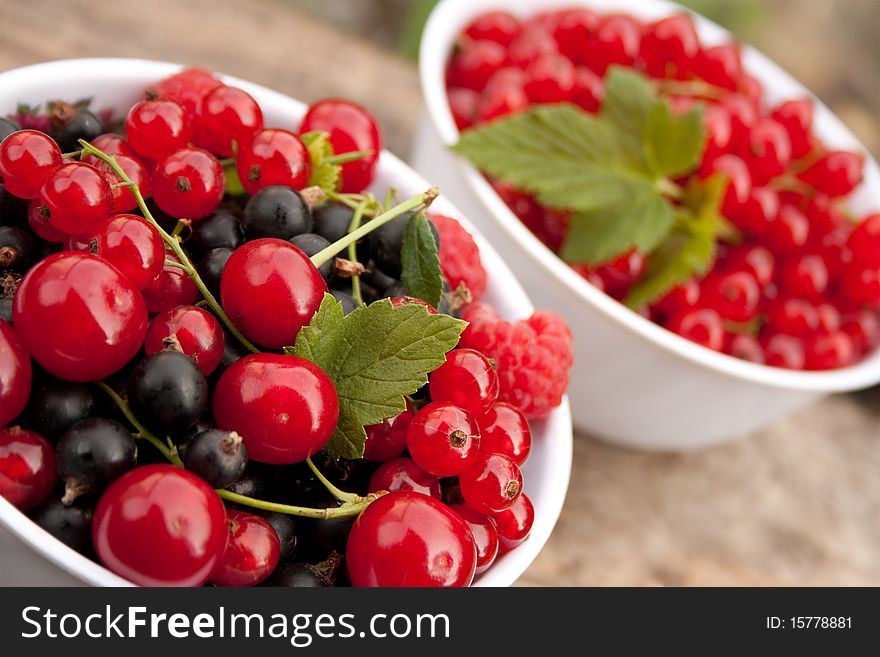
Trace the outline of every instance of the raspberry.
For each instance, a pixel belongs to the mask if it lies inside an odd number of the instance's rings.
[[[448,281],[452,290],[455,290],[462,284],[469,290],[474,301],[478,300],[485,292],[487,281],[487,274],[481,263],[479,248],[470,233],[456,220],[446,216],[431,213],[430,218],[440,236],[440,245],[439,252],[440,264],[443,274]]]
[[[568,381],[568,371],[573,362],[571,331],[556,313],[536,312],[530,318],[516,322],[509,322],[502,319],[490,308],[481,304],[470,304],[463,310],[463,318],[470,323],[462,336],[459,346],[478,350],[495,361],[500,385],[499,400],[513,404],[529,418],[543,418],[560,404]]]

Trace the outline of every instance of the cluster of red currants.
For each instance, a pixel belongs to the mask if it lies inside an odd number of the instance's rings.
[[[744,69],[739,44],[702,45],[689,15],[678,14],[646,24],[626,14],[603,15],[581,8],[542,13],[523,21],[505,12],[488,12],[465,28],[447,68],[448,102],[459,129],[463,129],[523,110],[536,103],[572,103],[593,114],[603,106],[603,79],[611,65],[635,68],[652,79],[677,112],[703,102],[707,143],[698,168],[691,174],[702,179],[719,172],[730,179],[721,212],[742,234],[739,243],[721,244],[712,268],[703,278],[690,280],[640,312],[668,329],[709,348],[759,363],[793,369],[824,370],[852,365],[880,345],[880,214],[851,218],[842,203],[861,181],[864,157],[861,153],[827,148],[812,134],[813,106],[809,98],[787,100],[767,109],[761,83]],[[511,209],[550,249],[558,252],[569,230],[567,213],[541,207],[532,196],[498,179],[492,185]],[[571,262],[579,275],[620,301],[647,271],[647,254],[633,251],[596,268]]]

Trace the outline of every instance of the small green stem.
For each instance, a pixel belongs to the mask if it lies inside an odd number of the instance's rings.
[[[62,154],[62,159],[74,159],[81,158],[83,154],[83,150],[78,150],[67,153]]]
[[[167,446],[158,438],[143,426],[135,416],[126,402],[108,385],[101,380],[95,383],[110,397],[125,416],[126,418],[137,431],[134,436],[148,441],[162,453],[165,458],[175,465],[183,468],[183,463],[174,449],[171,449]]]
[[[356,242],[383,225],[410,211],[427,208],[439,194],[439,188],[433,187],[425,192],[417,195],[381,214],[362,226],[343,237],[310,258],[315,267],[319,267],[351,244]]]
[[[111,190],[114,190],[119,189],[125,187],[130,187],[134,184],[133,183],[127,182],[121,182],[119,183],[111,184]]]
[[[659,178],[655,184],[656,189],[659,193],[677,200],[682,200],[684,197],[684,191],[682,187],[667,178]]]
[[[83,147],[83,153],[92,154],[108,164],[122,181],[130,184],[131,191],[144,217],[159,233],[183,265],[185,270],[213,311],[230,332],[234,335],[243,346],[253,353],[259,353],[259,349],[242,334],[229,318],[221,306],[205,284],[182,247],[179,240],[165,231],[153,216],[149,210],[138,186],[134,184],[112,155],[107,155],[84,140],[78,140]]]
[[[367,207],[368,201],[366,200],[358,206],[353,215],[348,231],[350,233],[360,227],[362,219]],[[360,282],[360,277],[357,273],[351,276],[352,288],[352,296],[358,305],[364,305]],[[356,242],[352,242],[348,247],[348,259],[353,262],[357,262],[357,251]]]
[[[382,212],[386,211],[392,207],[396,194],[396,190],[394,187],[390,187],[386,192],[385,198],[382,207]]]
[[[367,506],[384,493],[373,493],[356,501],[347,502],[338,507],[322,509],[303,507],[265,501],[238,494],[224,489],[217,489],[218,496],[228,501],[258,509],[298,516],[319,519],[344,518],[358,516]]]
[[[174,260],[169,259],[165,259],[164,266],[169,267],[175,267],[183,270],[188,272],[188,267],[181,263]]]
[[[365,158],[371,156],[374,152],[371,150],[364,150],[360,151],[352,151],[338,154],[321,159],[321,164],[339,165]]]
[[[188,226],[188,222],[181,219],[177,223],[172,231],[170,235],[173,238],[178,238],[182,231]]]
[[[328,491],[336,497],[339,501],[349,503],[354,503],[362,499],[359,495],[352,493],[345,492],[338,488],[327,479],[314,464],[310,458],[306,458],[306,463],[316,477]]]

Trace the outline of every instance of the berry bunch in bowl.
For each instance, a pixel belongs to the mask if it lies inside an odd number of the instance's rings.
[[[397,190],[376,188],[382,137],[368,110],[340,98],[316,102],[301,116],[274,118],[258,99],[278,108],[271,92],[201,70],[155,65],[163,74],[123,86],[124,96],[106,107],[62,100],[21,110],[0,120],[0,274],[4,286],[0,339],[0,495],[63,544],[129,582],[142,585],[216,586],[466,586],[527,540],[537,517],[521,469],[532,450],[532,432],[559,421],[571,358],[571,334],[557,315],[536,312],[519,321],[507,321],[486,301],[496,294],[484,262],[495,259],[460,221],[430,209],[439,191],[432,187],[401,202]],[[398,530],[399,541],[378,540],[390,526]],[[508,293],[519,294],[514,281],[505,281]]]
[[[829,148],[813,132],[813,100],[806,95],[765,103],[763,84],[745,70],[739,43],[703,44],[690,15],[678,12],[649,22],[632,15],[577,7],[543,12],[520,18],[504,11],[488,11],[466,25],[445,71],[450,110],[463,136],[458,150],[492,177],[494,189],[529,229],[591,284],[664,327],[703,346],[756,363],[797,370],[824,370],[850,366],[880,345],[880,214],[852,212],[847,200],[863,179],[865,156],[860,150]],[[632,183],[632,174],[643,177],[644,187]],[[583,172],[570,172],[582,160]]]

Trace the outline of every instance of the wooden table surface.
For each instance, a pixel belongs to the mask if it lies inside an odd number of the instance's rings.
[[[880,585],[880,399],[876,390],[860,394],[830,398],[737,443],[699,452],[676,455],[637,452],[606,446],[583,435],[576,435],[574,469],[567,503],[554,536],[520,583],[526,585],[786,585],[803,584]],[[142,57],[196,64],[255,81],[306,101],[337,94],[366,104],[380,120],[390,149],[406,157],[421,103],[416,67],[351,35],[295,11],[281,0],[250,0],[246,2],[144,0],[2,0],[4,34],[0,44],[0,70],[52,59],[92,56]]]

